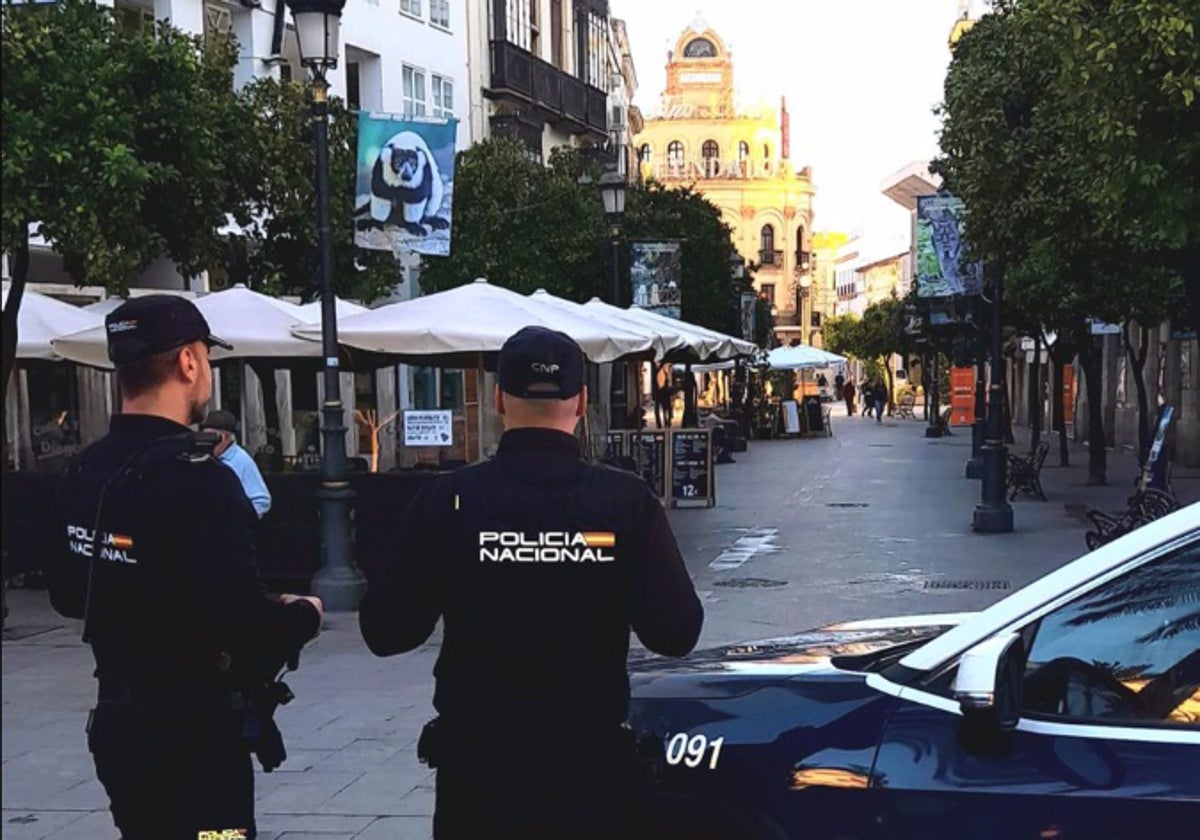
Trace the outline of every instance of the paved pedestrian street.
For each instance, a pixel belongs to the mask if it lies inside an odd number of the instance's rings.
[[[875,421],[835,414],[833,438],[752,442],[736,463],[717,467],[717,508],[671,511],[670,517],[707,612],[701,646],[772,636],[836,621],[888,615],[979,609],[1084,552],[1085,508],[1120,510],[1136,469],[1131,453],[1110,452],[1110,486],[1086,487],[1086,451],[1072,444],[1072,467],[1058,469],[1056,445],[1042,474],[1049,501],[1019,500],[1014,503],[1016,531],[1005,535],[976,535],[969,528],[980,485],[962,477],[971,446],[968,428],[942,439],[925,439],[921,421]],[[433,804],[432,775],[415,758],[415,740],[431,713],[432,671],[437,640],[415,652],[385,660],[374,658],[361,642],[354,614],[329,615],[324,632],[302,655],[300,670],[288,679],[298,699],[278,712],[290,755],[280,770],[256,778],[260,835],[270,840],[428,838]],[[79,642],[79,623],[62,619],[49,608],[44,591],[14,590],[3,645],[3,837],[7,840],[106,840],[116,836],[84,742],[84,721],[94,695],[90,653]],[[1200,499],[1200,471],[1178,470],[1173,478],[1176,493],[1185,504]]]

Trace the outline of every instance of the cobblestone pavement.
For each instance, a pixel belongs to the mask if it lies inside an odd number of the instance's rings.
[[[1086,507],[1121,510],[1136,468],[1129,453],[1110,453],[1110,486],[1086,487],[1086,451],[1072,444],[1072,467],[1059,469],[1055,447],[1042,474],[1050,502],[1015,501],[1016,531],[1008,535],[977,535],[969,528],[980,485],[963,477],[970,450],[969,430],[927,441],[920,421],[886,420],[882,423],[835,414],[832,438],[754,442],[733,464],[717,467],[717,508],[669,513],[707,613],[701,646],[765,637],[836,621],[873,616],[978,609],[1082,553]],[[428,838],[433,802],[432,774],[415,759],[415,740],[431,713],[432,670],[438,639],[413,653],[380,661],[361,644],[354,614],[330,615],[323,633],[302,655],[301,669],[288,679],[298,699],[278,713],[290,757],[278,771],[256,777],[260,835],[268,840]],[[109,840],[116,837],[84,743],[83,727],[94,693],[90,654],[79,642],[79,623],[55,616],[41,590],[9,591],[10,614],[3,643],[2,835],[7,840]],[[1174,489],[1185,502],[1200,499],[1200,471],[1177,470]]]

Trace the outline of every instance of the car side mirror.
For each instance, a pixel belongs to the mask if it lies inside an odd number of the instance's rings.
[[[1024,662],[1024,645],[1019,634],[1009,633],[990,638],[969,650],[961,657],[953,687],[953,694],[959,704],[962,715],[960,739],[964,748],[970,753],[982,755],[1002,755],[1008,751],[1011,732],[1015,729],[1020,717]]]

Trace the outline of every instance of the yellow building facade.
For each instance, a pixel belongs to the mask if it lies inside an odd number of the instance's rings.
[[[795,338],[807,344],[812,342],[812,227],[814,191],[809,168],[796,171],[790,161],[787,105],[781,101],[780,107],[740,108],[735,104],[733,57],[718,33],[699,21],[684,32],[668,56],[666,87],[659,114],[648,117],[634,139],[641,177],[669,185],[692,186],[718,207],[733,232],[734,245],[746,260],[756,265],[755,290],[775,307],[778,336],[784,344]]]

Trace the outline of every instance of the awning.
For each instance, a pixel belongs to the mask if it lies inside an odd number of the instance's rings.
[[[57,337],[102,325],[102,316],[37,292],[27,285],[23,293],[18,314],[17,330],[18,334],[17,359],[58,361],[62,358],[54,349],[52,342]],[[11,283],[3,282],[1,306],[6,306]]]

